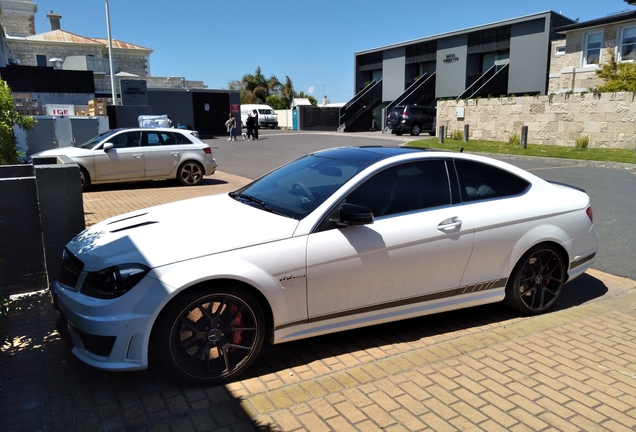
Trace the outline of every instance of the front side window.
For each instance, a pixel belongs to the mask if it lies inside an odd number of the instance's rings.
[[[140,132],[127,132],[118,134],[111,137],[108,141],[113,144],[115,148],[132,148],[140,146]]]
[[[596,33],[590,33],[586,35],[586,41],[584,63],[586,65],[596,65],[600,64],[600,60],[602,40],[603,34],[600,32]]]
[[[621,38],[619,49],[619,61],[632,61],[636,60],[636,26],[634,27],[623,28]]]
[[[371,209],[375,217],[384,216],[446,205],[450,205],[451,201],[449,184],[445,161],[441,160],[428,160],[397,165],[385,169],[374,175],[359,186],[345,199],[347,203],[363,206]]]

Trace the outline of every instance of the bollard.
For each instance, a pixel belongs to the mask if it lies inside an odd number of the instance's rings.
[[[522,149],[526,149],[527,147],[527,141],[528,127],[526,126],[522,126],[521,134],[520,147]]]
[[[469,137],[469,126],[468,124],[464,124],[463,140],[464,142],[468,142],[469,140],[468,135]]]
[[[439,127],[439,132],[438,137],[439,143],[444,143],[445,133],[445,125],[444,127],[443,125]]]

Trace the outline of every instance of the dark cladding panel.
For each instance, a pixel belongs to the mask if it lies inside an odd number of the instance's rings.
[[[58,70],[48,67],[20,66],[9,66],[5,68],[0,68],[0,76],[9,86],[13,92],[36,93],[82,93],[95,94],[95,89],[92,71],[82,71]]]

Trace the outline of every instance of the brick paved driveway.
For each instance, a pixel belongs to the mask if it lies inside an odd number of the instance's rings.
[[[44,292],[16,299],[7,331],[10,340],[3,347],[0,401],[0,431],[168,431],[245,430],[308,431],[527,430],[547,431],[636,430],[636,282],[592,270],[567,286],[552,312],[538,317],[522,318],[500,305],[484,306],[268,347],[241,380],[224,386],[197,388],[182,386],[167,378],[159,368],[129,373],[111,373],[93,369],[76,360],[54,330],[55,315]],[[219,173],[198,188],[183,188],[167,183],[97,188],[84,194],[87,225],[128,210],[172,200],[235,189],[248,180]]]

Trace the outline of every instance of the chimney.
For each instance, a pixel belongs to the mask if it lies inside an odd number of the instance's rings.
[[[56,14],[52,11],[47,15],[47,19],[48,17],[50,21],[50,27],[51,31],[60,30],[60,25],[61,15]]]

